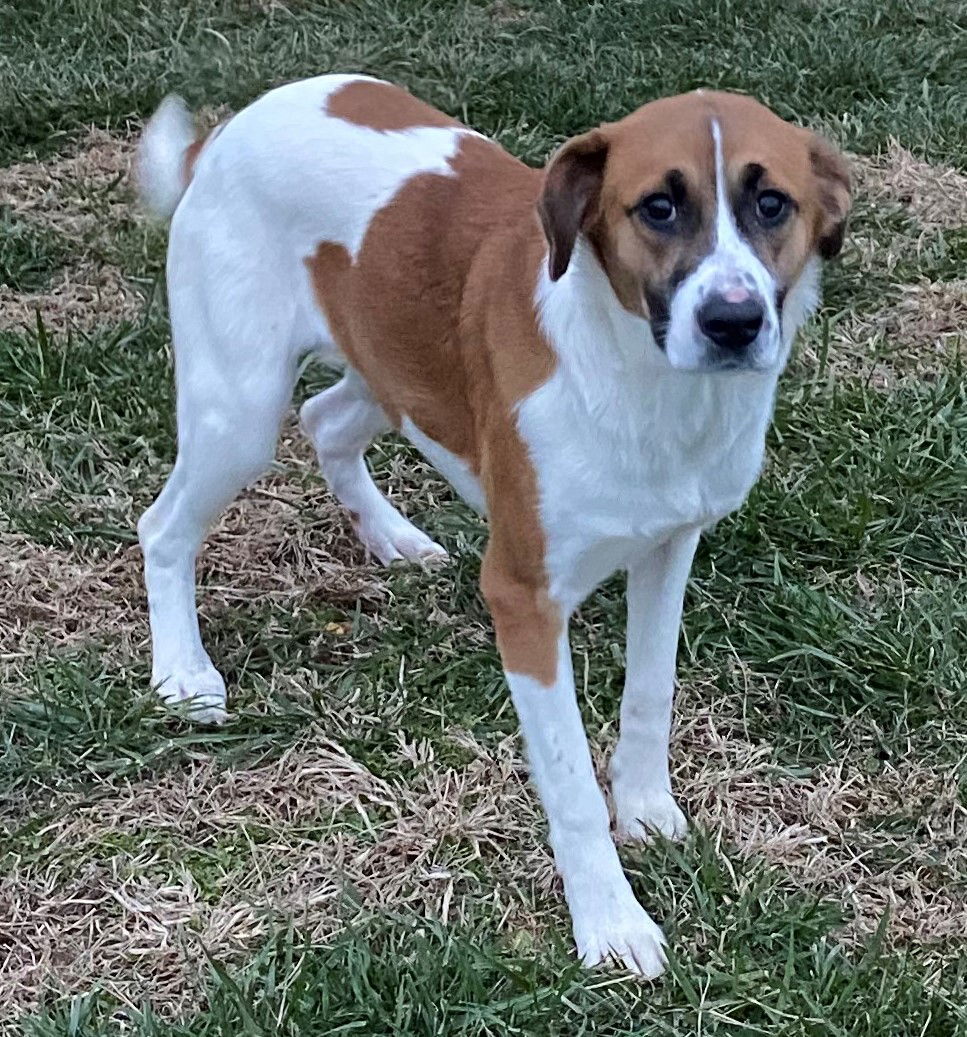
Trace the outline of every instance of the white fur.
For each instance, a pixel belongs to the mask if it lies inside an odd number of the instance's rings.
[[[668,764],[668,747],[672,710],[677,641],[681,619],[683,594],[700,532],[692,527],[666,541],[629,567],[627,588],[628,608],[626,676],[621,705],[620,736],[610,765],[617,832],[623,838],[646,840],[653,830],[672,840],[684,837],[687,820],[673,799]]]
[[[328,94],[356,77],[324,76],[274,90],[235,117],[205,146],[182,196],[184,152],[191,140],[190,117],[178,100],[167,100],[147,128],[140,161],[145,201],[158,213],[173,213],[167,273],[178,392],[178,458],[163,492],[139,522],[151,619],[153,680],[166,700],[186,703],[202,721],[225,719],[225,687],[200,641],[195,604],[194,562],[207,528],[243,486],[260,475],[273,456],[281,416],[290,401],[301,353],[312,348],[329,363],[346,366],[313,294],[306,262],[320,241],[342,243],[354,258],[373,217],[413,175],[425,172],[453,175],[449,162],[466,130],[434,127],[382,133],[325,115]],[[541,327],[558,360],[550,380],[518,404],[517,421],[536,471],[550,595],[565,617],[602,581],[619,568],[629,570],[628,662],[619,741],[612,765],[617,832],[629,838],[681,837],[686,823],[671,794],[667,756],[677,639],[685,584],[700,531],[740,505],[759,473],[777,380],[796,328],[816,300],[816,263],[787,294],[781,337],[774,306],[760,341],[756,371],[701,371],[705,348],[693,313],[703,292],[741,282],[773,301],[768,273],[739,235],[725,199],[721,136],[715,127],[719,207],[714,251],[682,285],[673,303],[667,353],[657,347],[648,322],[623,310],[590,247],[579,240],[566,274],[553,284],[543,268],[533,295]],[[662,933],[634,898],[610,838],[607,808],[595,777],[578,709],[567,637],[560,639],[556,680],[550,689],[521,673],[506,674],[543,802],[581,959],[591,965],[611,956],[645,977],[660,973],[664,959]],[[364,451],[390,423],[361,377],[348,367],[341,382],[304,403],[300,417],[335,496],[350,510],[365,546],[383,562],[444,558],[444,550],[402,516],[377,489],[365,465]],[[479,482],[468,467],[403,416],[403,432],[479,511],[486,505]]]
[[[571,914],[578,955],[587,966],[596,965],[613,956],[630,971],[652,978],[662,971],[665,959],[663,933],[637,901],[624,874],[610,835],[608,810],[595,776],[576,698],[569,646],[565,634],[558,644],[557,679],[550,689],[527,675],[508,672],[506,676],[524,736],[533,777],[549,820],[549,836]]]
[[[184,101],[176,95],[167,95],[144,129],[138,154],[137,175],[139,189],[145,208],[158,219],[169,219],[174,212],[185,190],[184,171],[184,158],[186,150],[196,137],[194,120]]]
[[[225,718],[225,688],[201,643],[195,607],[194,560],[206,530],[241,488],[259,476],[272,460],[281,417],[290,400],[301,352],[312,348],[330,363],[344,363],[314,296],[305,262],[320,241],[339,242],[355,255],[372,218],[412,175],[423,172],[453,175],[447,160],[456,152],[463,129],[429,128],[382,133],[325,115],[327,95],[358,76],[323,76],[275,89],[233,118],[204,148],[182,197],[184,151],[193,138],[190,116],[177,98],[166,101],[148,126],[140,156],[144,201],[160,214],[173,212],[168,257],[168,283],[178,400],[178,458],[165,488],[139,522],[151,621],[153,682],[166,702],[185,702],[199,720],[218,722]],[[359,377],[348,371],[345,381],[305,404],[301,415],[335,493],[357,517],[357,529],[368,549],[385,563],[403,558],[425,561],[446,556],[444,550],[406,520],[375,488],[362,456],[371,438],[386,428],[385,418]]]

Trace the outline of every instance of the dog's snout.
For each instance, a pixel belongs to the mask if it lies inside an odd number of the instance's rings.
[[[748,295],[740,301],[730,301],[724,294],[714,293],[698,308],[697,319],[701,332],[722,349],[736,350],[748,346],[758,335],[764,320],[764,307],[760,301]]]

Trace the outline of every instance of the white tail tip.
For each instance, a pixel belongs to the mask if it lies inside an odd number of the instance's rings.
[[[185,153],[196,137],[196,129],[193,116],[182,98],[176,95],[168,95],[148,122],[143,132],[137,159],[137,177],[140,196],[144,207],[158,218],[167,220],[172,216],[187,186],[185,171]]]

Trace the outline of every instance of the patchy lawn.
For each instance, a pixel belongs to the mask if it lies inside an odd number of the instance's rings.
[[[0,403],[0,909],[0,1028],[36,1035],[354,1033],[378,1035],[607,1034],[953,1035],[967,1032],[967,811],[967,652],[964,335],[967,319],[967,99],[963,86],[965,35],[957,3],[682,1],[665,4],[391,2],[22,3],[0,19]],[[173,404],[163,290],[164,233],[137,215],[127,174],[139,126],[168,88],[198,105],[239,107],[270,85],[317,71],[359,69],[396,79],[538,163],[559,140],[660,94],[705,85],[743,89],[835,137],[851,154],[859,195],[847,250],[827,274],[826,302],[783,381],[766,473],[744,509],[706,536],[687,595],[674,752],[676,786],[695,824],[686,844],[623,852],[629,875],[672,939],[671,973],[654,985],[574,967],[567,923],[476,581],[485,528],[403,444],[388,438],[370,457],[380,486],[452,554],[442,571],[384,570],[366,560],[290,420],[274,471],[230,507],[199,561],[204,636],[230,687],[232,719],[221,731],[196,729],[161,712],[148,690],[147,620],[133,522],[160,487],[174,454]],[[614,742],[624,623],[619,579],[589,600],[575,624],[576,669],[600,767]],[[310,368],[297,399],[328,377]]]

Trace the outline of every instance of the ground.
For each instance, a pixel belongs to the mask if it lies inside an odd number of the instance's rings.
[[[0,12],[0,546],[5,574],[0,590],[0,1027],[34,1035],[352,1033],[379,1035],[606,1034],[950,1035],[967,1032],[964,953],[967,928],[965,489],[967,418],[961,348],[967,308],[967,38],[961,4],[766,0],[452,3],[426,0],[129,2],[22,0]],[[173,406],[162,274],[165,234],[136,213],[127,173],[139,126],[167,90],[177,89],[210,120],[285,80],[326,70],[361,70],[394,78],[536,164],[562,139],[658,95],[703,85],[752,91],[786,117],[823,130],[850,152],[859,195],[845,254],[827,273],[826,307],[805,334],[782,386],[765,475],[742,511],[706,536],[687,594],[674,751],[675,786],[695,823],[686,844],[622,851],[637,893],[667,928],[671,972],[654,985],[575,968],[563,907],[475,579],[486,529],[407,448],[389,438],[372,455],[378,482],[451,553],[451,564],[437,571],[381,569],[363,556],[290,419],[274,471],[228,510],[201,557],[201,602],[205,638],[229,683],[233,719],[221,730],[197,729],[162,712],[150,692],[145,606],[134,521],[161,486],[174,454]],[[585,714],[602,771],[614,741],[624,626],[619,579],[581,609],[573,643]],[[327,376],[307,370],[299,399]]]

